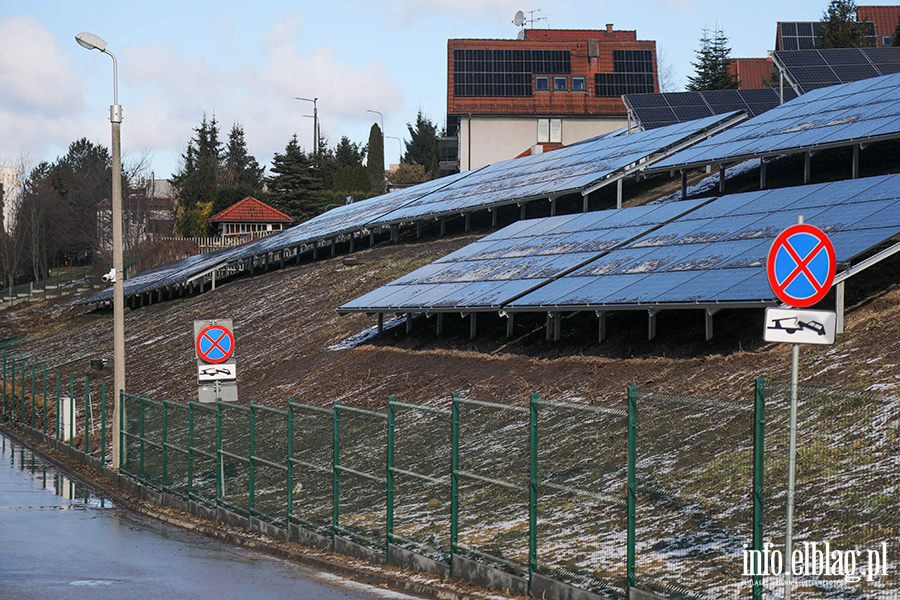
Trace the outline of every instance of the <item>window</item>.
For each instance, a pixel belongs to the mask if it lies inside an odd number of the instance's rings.
[[[585,78],[583,77],[572,77],[572,91],[586,91]]]
[[[891,36],[889,35],[883,35],[882,38],[882,46],[891,46]]]
[[[553,81],[554,91],[567,91],[568,87],[567,82],[567,77],[554,77]]]
[[[548,119],[538,119],[538,130],[537,143],[562,143],[562,126],[561,119]]]
[[[535,90],[540,91],[549,91],[549,78],[545,76],[535,77]]]

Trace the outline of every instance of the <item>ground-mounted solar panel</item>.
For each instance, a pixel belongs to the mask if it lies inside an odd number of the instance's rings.
[[[579,193],[647,160],[650,156],[662,156],[671,148],[701,138],[705,132],[728,125],[740,116],[730,113],[647,131],[638,131],[613,137],[595,138],[545,153],[493,164],[406,204],[369,222],[369,226],[384,226],[396,223],[459,214],[501,205],[540,199],[548,199],[571,193]]]
[[[822,149],[900,137],[900,122],[897,118],[900,107],[900,75],[889,75],[814,90],[727,130],[657,163],[653,170],[665,170],[731,162],[757,157],[773,156],[810,149]]]
[[[778,51],[774,53],[774,60],[787,76],[788,80],[795,85],[800,93],[806,93],[818,88],[867,79],[900,72],[900,48],[891,47],[873,48],[816,49],[795,51]]]
[[[755,89],[753,90],[722,90],[698,92],[683,92],[656,94],[629,94],[623,97],[630,112],[644,129],[651,129],[705,117],[711,115],[721,114],[742,110],[750,117],[756,116],[780,104],[781,100],[779,89]],[[785,92],[784,101],[793,99],[797,94],[789,87]]]
[[[433,312],[502,310],[508,313],[569,310],[629,310],[637,308],[681,308],[766,306],[778,303],[765,275],[766,257],[774,239],[802,215],[805,222],[821,228],[833,239],[838,261],[850,264],[900,233],[900,174],[686,201],[518,222],[339,308],[339,312]]]

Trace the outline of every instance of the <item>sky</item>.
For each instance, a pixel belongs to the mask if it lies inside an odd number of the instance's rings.
[[[732,57],[765,57],[774,47],[776,22],[819,20],[829,0],[757,0],[749,3],[726,0],[544,0],[528,5],[519,0],[410,0],[289,2],[280,0],[194,2],[165,0],[115,3],[34,0],[2,3],[0,16],[0,165],[32,167],[65,154],[70,143],[81,138],[110,147],[109,105],[113,104],[113,60],[100,52],[78,46],[74,35],[88,31],[105,40],[118,61],[118,99],[123,108],[122,136],[123,162],[129,165],[143,158],[157,178],[167,178],[179,170],[180,157],[205,114],[218,120],[223,142],[236,122],[243,127],[249,152],[266,168],[296,133],[303,149],[312,149],[314,103],[294,98],[315,98],[322,133],[333,147],[344,136],[363,146],[374,122],[384,127],[386,164],[397,163],[409,137],[407,126],[420,110],[441,127],[446,113],[448,38],[515,39],[519,29],[512,21],[516,11],[522,10],[534,28],[569,29],[604,29],[609,22],[618,30],[636,30],[638,40],[655,40],[662,63],[672,67],[676,84],[672,91],[680,91],[691,74],[703,28],[721,29],[728,38]],[[869,0],[865,5],[896,4]]]

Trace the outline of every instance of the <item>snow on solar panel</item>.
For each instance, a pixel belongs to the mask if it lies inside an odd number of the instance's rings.
[[[338,308],[339,312],[474,310],[532,311],[553,308],[632,308],[646,304],[671,306],[722,305],[770,305],[776,302],[765,275],[766,256],[774,238],[802,215],[807,223],[818,226],[831,236],[839,261],[850,261],[900,232],[900,175],[885,176],[731,195],[709,200],[695,200],[519,222]]]
[[[880,77],[815,90],[742,123],[659,162],[654,168],[660,170],[734,161],[759,156],[767,156],[814,147],[818,148],[845,145],[855,141],[897,138],[900,134],[900,74]]]

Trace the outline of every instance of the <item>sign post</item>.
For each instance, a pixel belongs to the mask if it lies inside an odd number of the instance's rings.
[[[801,308],[812,306],[822,299],[830,290],[836,271],[835,251],[829,238],[818,228],[803,223],[803,217],[798,215],[798,223],[782,232],[775,240],[768,254],[767,265],[768,281],[774,293],[786,305]],[[792,357],[789,462],[784,564],[785,582],[784,600],[790,600],[792,572],[792,534],[795,482],[799,355],[799,343],[833,344],[835,329],[835,313],[822,311],[801,311],[770,308],[766,310],[765,341],[792,342]]]
[[[205,403],[214,403],[218,400],[229,401],[237,401],[236,362],[232,360],[235,348],[232,319],[220,319],[218,320],[194,321],[193,325],[198,374],[198,401]]]

